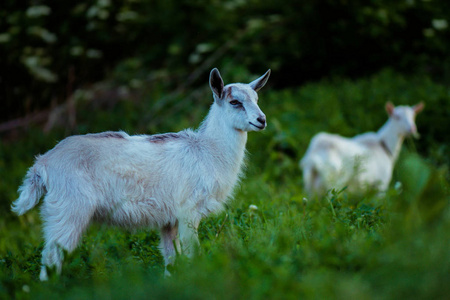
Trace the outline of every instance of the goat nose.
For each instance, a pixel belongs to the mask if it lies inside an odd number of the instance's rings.
[[[266,121],[266,120],[265,116],[261,116],[257,118],[257,121],[261,123],[263,125],[265,125]]]

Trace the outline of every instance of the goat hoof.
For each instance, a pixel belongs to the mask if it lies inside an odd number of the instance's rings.
[[[42,267],[39,278],[40,278],[40,281],[48,281],[48,277],[45,265],[44,267]]]

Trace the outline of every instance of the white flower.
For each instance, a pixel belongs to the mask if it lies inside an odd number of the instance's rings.
[[[249,207],[249,210],[254,211],[258,210],[258,207],[255,205],[251,204]]]

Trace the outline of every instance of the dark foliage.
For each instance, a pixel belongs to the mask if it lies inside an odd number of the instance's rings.
[[[406,73],[425,72],[440,80],[449,79],[450,61],[448,54],[450,35],[447,20],[450,15],[450,3],[446,1],[331,1],[276,1],[272,0],[230,1],[214,1],[176,0],[153,1],[111,0],[65,2],[57,1],[43,1],[33,2],[4,0],[0,13],[0,96],[2,100],[1,120],[9,120],[37,110],[48,108],[64,101],[78,88],[102,79],[111,72],[134,72],[137,77],[147,79],[164,73],[174,85],[180,84],[194,69],[206,74],[212,66],[231,65],[260,72],[270,67],[275,71],[270,83],[276,87],[294,86],[326,76],[355,76],[367,75],[387,66]],[[207,66],[200,67],[206,61]]]

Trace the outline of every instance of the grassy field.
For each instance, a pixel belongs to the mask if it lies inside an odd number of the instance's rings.
[[[94,298],[99,299],[145,298],[216,299],[444,299],[450,295],[450,256],[449,155],[450,101],[448,88],[419,76],[404,77],[387,70],[369,78],[357,80],[337,79],[308,84],[299,88],[277,91],[266,88],[260,92],[260,106],[267,116],[269,126],[263,133],[249,133],[248,150],[248,165],[245,177],[225,211],[202,221],[199,230],[201,244],[200,255],[191,262],[180,256],[170,278],[163,278],[163,261],[158,249],[159,238],[156,232],[141,229],[131,232],[95,224],[88,230],[80,247],[71,254],[67,254],[60,278],[53,274],[48,282],[39,283],[40,255],[42,248],[41,225],[38,208],[21,217],[13,216],[8,207],[17,196],[17,188],[36,154],[45,152],[70,133],[57,128],[45,134],[38,128],[30,128],[18,139],[2,141],[0,147],[0,298],[39,299],[59,298],[70,299]],[[420,140],[407,140],[397,164],[391,187],[383,198],[373,194],[353,195],[334,190],[326,197],[317,201],[305,198],[298,162],[304,153],[311,137],[319,131],[334,132],[349,136],[366,131],[377,130],[387,119],[383,104],[388,100],[398,104],[414,104],[423,100],[427,107],[417,119],[417,126],[422,136]],[[106,107],[82,98],[77,104],[78,114],[76,133],[123,129],[131,134],[177,131],[187,127],[197,127],[205,114],[212,98],[205,79],[205,87],[187,95],[166,97],[167,91],[151,87],[140,91],[139,101],[126,98]],[[249,81],[238,76],[235,80]]]

